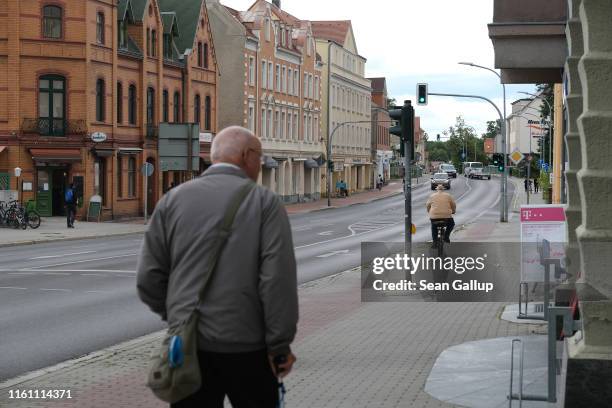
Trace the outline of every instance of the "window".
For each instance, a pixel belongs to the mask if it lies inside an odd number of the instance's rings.
[[[136,195],[136,158],[134,157],[129,157],[128,164],[128,197],[135,197]]]
[[[308,139],[307,115],[305,113],[303,116],[303,140],[307,141]]]
[[[117,159],[117,195],[119,198],[123,197],[123,156],[118,154]]]
[[[285,30],[284,28],[281,28],[281,42],[282,46],[284,46],[286,45],[286,41]]]
[[[293,140],[297,140],[299,139],[298,128],[299,123],[298,122],[298,113],[294,113],[293,118],[293,132],[292,136]]]
[[[105,18],[104,13],[100,12],[97,13],[96,22],[96,33],[97,41],[100,45],[105,43]]]
[[[293,70],[290,68],[289,67],[288,74],[288,91],[289,95],[293,95]]]
[[[250,86],[253,86],[255,82],[255,61],[254,57],[249,57],[249,71],[248,82]]]
[[[300,95],[299,82],[300,73],[299,72],[299,68],[294,71],[294,94],[295,96],[299,96]]]
[[[320,131],[319,124],[319,120],[318,116],[315,116],[314,121],[314,140],[315,142],[319,142],[320,136],[319,138]]]
[[[155,120],[155,91],[152,87],[148,87],[147,90],[147,101],[146,112],[147,124],[153,124]]]
[[[174,114],[173,118],[175,123],[178,123],[180,120],[180,93],[177,91],[175,91],[173,101],[173,106]]]
[[[268,85],[270,90],[274,90],[274,67],[272,62],[269,62],[268,65]]]
[[[262,138],[266,138],[267,137],[266,126],[266,109],[264,108],[262,108],[261,117],[261,136]]]
[[[149,57],[151,54],[151,50],[150,37],[151,37],[149,28],[147,28],[146,33],[146,53]]]
[[[287,70],[286,66],[283,66],[282,69],[282,91],[283,93],[287,93]]]
[[[267,88],[267,65],[266,61],[262,61],[262,67],[261,71],[262,77],[262,88],[265,89]]]
[[[158,56],[157,55],[157,34],[156,30],[152,30],[151,33],[151,44],[152,50],[151,55],[154,57]]]
[[[308,85],[309,91],[309,96],[312,100],[314,98],[314,94],[313,85],[314,81],[313,80],[313,75],[311,74],[309,74],[309,81]]]
[[[269,108],[268,111],[266,120],[267,120],[266,124],[267,128],[267,134],[268,138],[273,138],[274,136],[272,127],[273,123],[272,124],[273,118],[273,112],[271,108]]]
[[[102,79],[98,79],[96,83],[96,121],[101,122],[105,122],[105,81]]]
[[[286,113],[283,111],[281,114],[280,133],[280,138],[284,139],[286,135],[285,136],[286,122]]]
[[[201,102],[200,95],[196,95],[195,97],[194,106],[194,122],[198,124],[201,124],[201,117],[200,113],[201,109]]]
[[[58,39],[62,38],[62,15],[63,11],[61,7],[49,5],[43,8],[43,37],[45,38]]]
[[[42,135],[60,136],[64,135],[65,121],[65,78],[60,76],[52,75],[40,76],[39,83],[39,104],[38,108],[39,124],[39,133]]]
[[[117,123],[122,123],[123,117],[123,90],[121,82],[118,82],[117,85]]]
[[[308,98],[309,97],[308,92],[309,87],[308,86],[308,75],[305,71],[304,74],[304,84],[303,88],[304,98]]]
[[[293,134],[292,119],[292,115],[290,111],[287,115],[287,137],[289,140],[293,140]]]
[[[254,106],[252,102],[249,104],[248,115],[248,129],[252,131],[253,132],[255,131],[254,126]]]
[[[278,64],[276,64],[275,76],[276,84],[276,91],[280,92],[281,90],[281,72],[280,65]]]
[[[134,125],[136,124],[137,103],[136,86],[130,84],[128,94],[128,116],[129,124]]]
[[[320,98],[320,92],[319,77],[317,76],[315,76],[314,89],[314,98],[317,100],[321,99]]]
[[[270,41],[270,22],[268,18],[267,17],[264,21],[264,31],[265,39],[266,41]]]
[[[100,157],[95,159],[94,166],[94,190],[95,194],[100,195],[102,199],[102,206],[106,205],[107,202],[106,197],[106,159]]]
[[[198,42],[197,47],[197,65],[200,67],[204,66],[203,65],[202,53],[203,51],[202,46],[202,42]]]
[[[280,127],[279,112],[277,109],[274,114],[274,132],[273,137],[276,138],[280,138]]]
[[[168,123],[169,121],[169,94],[167,90],[163,90],[163,122]]]
[[[211,98],[208,94],[205,98],[205,111],[204,126],[205,130],[211,130]]]
[[[118,29],[118,34],[119,48],[123,49],[127,49],[128,47],[128,40],[127,25],[127,21],[123,20],[119,22]]]
[[[208,48],[208,44],[206,43],[204,43],[203,48],[203,67],[207,69],[209,68]]]

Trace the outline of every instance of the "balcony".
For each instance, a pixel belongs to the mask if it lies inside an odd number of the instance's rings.
[[[157,139],[159,135],[159,128],[153,124],[146,124],[146,138],[149,139]]]
[[[45,118],[24,118],[22,124],[21,130],[23,134],[36,134],[42,136],[55,136],[78,135],[83,135],[87,133],[87,128],[85,120],[69,120]]]
[[[489,35],[495,49],[495,67],[501,69],[502,83],[562,83],[562,73],[567,53],[567,48],[565,34],[565,27],[567,19],[567,0],[494,0],[493,22],[488,25]]]

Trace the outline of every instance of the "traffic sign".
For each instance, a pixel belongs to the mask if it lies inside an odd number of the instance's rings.
[[[154,165],[148,162],[146,162],[142,165],[141,169],[141,173],[146,176],[149,177],[153,174],[154,170]]]
[[[510,158],[516,166],[519,162],[523,160],[524,156],[517,148],[510,154]]]

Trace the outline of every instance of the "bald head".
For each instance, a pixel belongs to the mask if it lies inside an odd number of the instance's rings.
[[[211,157],[214,164],[219,163],[228,163],[233,164],[243,169],[249,177],[255,180],[258,178],[260,167],[261,153],[261,144],[258,138],[249,130],[238,126],[232,126],[224,129],[216,135],[212,143],[211,150]]]

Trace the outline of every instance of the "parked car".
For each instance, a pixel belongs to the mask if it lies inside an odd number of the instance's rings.
[[[451,164],[444,163],[439,165],[439,172],[443,172],[448,173],[449,177],[456,178],[457,176],[457,172],[455,167]]]
[[[482,170],[484,166],[481,162],[464,162],[463,165],[463,174],[465,177],[472,178],[482,178]]]
[[[445,172],[439,172],[434,174],[431,178],[431,190],[435,190],[438,185],[443,185],[446,189],[450,189],[451,187],[451,181],[448,174]]]

